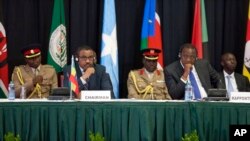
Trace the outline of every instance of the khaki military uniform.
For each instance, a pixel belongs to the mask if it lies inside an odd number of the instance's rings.
[[[41,75],[43,77],[43,81],[42,84],[38,85],[40,86],[40,88],[39,92],[37,91],[36,90],[32,96],[31,94],[37,86],[34,86],[33,83],[33,78],[35,77],[35,73],[31,70],[33,69],[27,65],[21,65],[15,67],[12,76],[12,81],[13,81],[15,85],[15,90],[17,98],[18,97],[20,97],[21,88],[23,85],[26,89],[26,97],[33,98],[47,98],[49,95],[52,88],[58,87],[57,75],[55,70],[52,66],[48,65],[40,65],[40,69],[37,75]],[[22,79],[22,80],[24,84],[19,80]],[[18,71],[20,75],[18,75]]]
[[[130,71],[127,82],[128,92],[128,98],[143,99],[166,99],[170,100],[171,98],[168,92],[168,90],[165,83],[164,75],[163,71],[159,70],[154,71],[152,78],[150,79],[145,71],[145,69],[140,69],[138,70]],[[135,79],[135,81],[134,82],[133,75]]]

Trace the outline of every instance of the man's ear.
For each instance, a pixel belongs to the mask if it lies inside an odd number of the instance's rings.
[[[222,61],[220,62],[221,66],[224,66],[224,62]]]

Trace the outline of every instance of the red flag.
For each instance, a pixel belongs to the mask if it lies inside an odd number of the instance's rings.
[[[4,98],[6,97],[8,92],[7,93],[8,79],[8,72],[7,55],[7,48],[6,37],[5,30],[0,20],[0,98]]]
[[[200,0],[195,0],[195,6],[194,17],[192,37],[192,44],[197,48],[198,56],[196,57],[200,58],[203,58],[202,40],[202,28],[201,15]]]

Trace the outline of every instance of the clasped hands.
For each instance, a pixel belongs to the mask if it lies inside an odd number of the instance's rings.
[[[89,78],[95,71],[96,70],[92,67],[88,67],[84,73],[83,73],[81,77],[85,80],[89,79]]]
[[[190,72],[192,69],[193,64],[184,64],[184,72],[181,78],[184,80],[187,80],[188,78],[188,76]]]
[[[34,77],[33,80],[33,85],[35,86],[37,84],[42,84],[43,80],[43,76],[42,75],[38,75]]]

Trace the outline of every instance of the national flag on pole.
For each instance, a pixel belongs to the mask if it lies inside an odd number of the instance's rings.
[[[67,54],[66,35],[65,19],[64,6],[64,1],[62,0],[54,0],[54,6],[53,11],[51,28],[50,35],[49,47],[48,60],[48,64],[52,65],[56,70],[58,72],[62,72],[62,68],[66,65],[67,61]]]
[[[79,95],[80,91],[79,93],[79,87],[77,79],[76,71],[75,66],[74,58],[72,55],[71,64],[71,71],[69,79],[70,83],[70,88],[72,93],[72,91],[77,95]]]
[[[7,89],[8,85],[8,72],[7,55],[7,46],[6,33],[4,27],[2,23],[3,23],[3,12],[1,7],[0,12],[0,98],[6,98],[6,97],[8,93]],[[2,6],[1,4],[0,6]]]
[[[243,76],[244,74],[247,78],[248,76],[249,82],[250,80],[250,3],[249,1],[248,16],[247,26],[246,39],[245,51],[244,58],[243,72]]]
[[[112,82],[115,98],[119,98],[119,83],[118,66],[119,68],[118,61],[118,50],[117,41],[116,22],[116,17],[115,4],[114,0],[104,0],[103,22],[102,34],[101,53],[101,64],[105,66],[106,66],[106,70],[109,74]]]
[[[141,50],[143,50],[149,48],[154,48],[158,49],[162,51],[159,55],[158,64],[158,68],[161,69],[164,67],[163,58],[162,42],[161,31],[160,18],[158,14],[158,10],[157,1],[155,0],[146,0],[144,10],[144,14],[142,26],[141,39]]]
[[[203,58],[209,60],[209,53],[207,45],[208,41],[207,27],[206,20],[205,5],[204,0],[195,0],[194,20],[193,25],[192,39],[192,43],[197,49],[198,54],[198,58]]]

